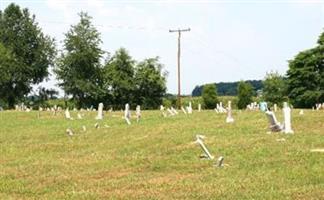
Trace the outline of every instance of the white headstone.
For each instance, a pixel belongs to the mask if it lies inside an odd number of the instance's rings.
[[[125,106],[124,117],[128,125],[130,125],[131,124],[130,120],[131,116],[129,108],[129,106],[128,102]]]
[[[183,106],[181,106],[181,109],[184,114],[188,114],[187,113]]]
[[[277,104],[274,104],[274,112],[277,112]]]
[[[212,160],[214,158],[210,153],[207,148],[204,144],[201,138],[200,137],[196,137],[197,139],[195,142],[201,147],[208,159]]]
[[[199,102],[198,107],[198,112],[201,112],[201,104]]]
[[[141,112],[140,105],[137,105],[136,108],[136,115],[137,121],[138,123],[141,117]]]
[[[291,110],[287,103],[288,102],[284,102],[283,112],[284,118],[283,131],[286,133],[293,133],[293,131],[291,127]]]
[[[179,114],[178,113],[176,109],[174,109],[171,105],[171,110],[174,114],[175,115]]]
[[[99,103],[98,110],[98,115],[96,117],[97,120],[102,120],[103,118],[103,103]]]
[[[231,101],[228,101],[228,105],[227,114],[226,123],[230,123],[234,122],[234,120],[232,116],[231,103]]]
[[[72,119],[69,111],[69,108],[67,108],[65,112],[65,118],[68,119]]]
[[[82,119],[82,116],[79,112],[77,115],[78,119]]]
[[[187,112],[188,114],[192,114],[192,104],[193,103],[189,102],[189,106],[187,106]]]
[[[304,111],[302,110],[300,110],[299,115],[303,115],[304,113]]]

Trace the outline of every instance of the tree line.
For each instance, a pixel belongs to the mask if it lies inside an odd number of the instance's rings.
[[[0,103],[12,109],[15,104],[23,100],[32,90],[32,86],[40,83],[49,77],[49,69],[51,66],[59,82],[59,87],[63,89],[66,98],[74,102],[77,108],[95,106],[100,102],[118,108],[122,108],[127,102],[132,105],[139,104],[144,108],[157,108],[162,102],[162,98],[166,92],[166,79],[167,73],[163,70],[163,66],[159,61],[159,57],[148,58],[141,61],[137,61],[133,59],[125,48],[118,49],[112,56],[101,48],[102,42],[100,34],[91,21],[93,19],[86,13],[82,12],[79,14],[80,20],[77,24],[71,26],[69,30],[65,33],[65,37],[63,43],[63,49],[57,50],[54,39],[49,36],[44,34],[35,19],[35,15],[31,15],[27,8],[22,9],[17,5],[12,3],[2,11],[0,9]],[[39,93],[43,95],[49,93],[41,88]]]

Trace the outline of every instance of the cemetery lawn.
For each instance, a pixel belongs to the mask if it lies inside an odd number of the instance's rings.
[[[298,115],[299,110],[292,110],[292,127],[295,132],[294,136],[280,133],[268,134],[268,123],[265,114],[260,112],[244,111],[240,112],[235,110],[232,115],[236,121],[232,124],[225,124],[226,114],[217,114],[213,111],[194,112],[191,116],[186,116],[180,112],[178,116],[162,118],[159,111],[142,111],[142,121],[137,124],[133,118],[131,126],[126,125],[121,112],[105,113],[104,120],[99,121],[100,129],[94,129],[96,112],[86,112],[83,120],[76,119],[76,112],[71,112],[74,121],[64,119],[63,113],[54,116],[49,112],[41,112],[39,120],[37,111],[27,112],[8,111],[0,112],[0,199],[196,199],[324,199],[324,153],[309,151],[316,148],[324,148],[324,111],[304,110],[304,115]],[[205,144],[216,160],[206,160],[198,158],[202,152],[199,146],[193,143],[196,134],[206,135]],[[219,156],[224,156],[225,168],[217,168],[213,166]],[[71,138],[65,132],[70,127],[75,133]],[[282,121],[282,111],[276,113],[278,120]],[[86,125],[87,131],[82,132],[82,125]]]

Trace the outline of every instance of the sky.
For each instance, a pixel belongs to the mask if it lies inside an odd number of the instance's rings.
[[[79,19],[78,13],[83,10],[93,17],[93,23],[100,33],[103,42],[100,48],[112,54],[121,47],[126,48],[135,60],[140,61],[146,58],[159,56],[161,62],[164,66],[164,70],[168,71],[167,86],[169,93],[177,93],[177,33],[169,33],[169,29],[181,29],[190,28],[191,32],[184,32],[181,36],[181,94],[190,94],[196,85],[218,82],[230,82],[242,80],[263,79],[268,71],[277,71],[284,76],[288,68],[288,60],[293,59],[296,54],[303,50],[314,47],[319,36],[324,30],[324,1],[306,0],[235,0],[203,0],[199,1],[189,0],[185,1],[175,0],[121,0],[117,1],[109,0],[18,0],[14,1],[0,0],[0,10],[4,10],[12,2],[29,9],[31,13],[36,14],[36,19],[45,34],[55,38],[58,49],[62,49],[64,34],[70,29],[71,25],[78,23]],[[49,81],[41,84],[47,88],[57,88],[56,84],[55,75],[51,75]]]

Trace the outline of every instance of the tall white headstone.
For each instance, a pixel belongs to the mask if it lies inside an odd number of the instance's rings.
[[[291,127],[291,110],[287,103],[288,102],[284,102],[283,110],[284,120],[283,129],[284,133],[294,133]]]
[[[277,104],[274,104],[274,112],[277,112]]]
[[[103,103],[99,103],[98,109],[98,113],[96,117],[97,120],[102,120],[103,118]]]
[[[198,107],[198,112],[201,112],[201,104],[199,102]]]
[[[234,122],[234,120],[232,116],[231,103],[231,101],[228,101],[228,105],[227,114],[226,123],[230,123]]]
[[[125,106],[124,117],[128,125],[130,125],[131,124],[130,120],[131,116],[129,108],[129,106],[128,102]]]
[[[192,114],[192,104],[193,103],[189,102],[189,106],[187,106],[187,112],[188,114]]]
[[[187,113],[183,106],[181,106],[181,109],[184,114],[188,114]]]
[[[138,123],[141,117],[141,112],[140,105],[137,105],[136,108],[136,115],[137,121]]]

